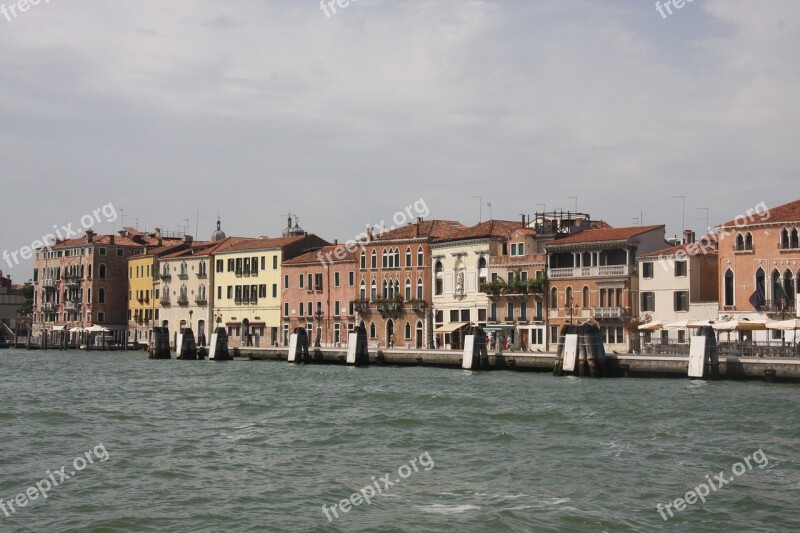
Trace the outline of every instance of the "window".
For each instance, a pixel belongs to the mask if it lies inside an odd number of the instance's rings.
[[[418,278],[417,289],[417,299],[423,299],[423,283],[422,278]]]
[[[460,321],[463,322],[469,322],[470,320],[470,311],[469,309],[465,309],[460,311]]]
[[[412,299],[412,285],[411,280],[407,278],[405,286],[405,298],[407,301]]]
[[[689,307],[688,296],[689,296],[688,291],[675,291],[675,302],[674,309],[676,312],[683,311],[688,311]]]
[[[371,267],[372,269],[376,269],[377,267],[377,252],[374,250],[373,249],[371,256]]]
[[[590,307],[590,291],[588,286],[584,286],[582,290],[582,308],[587,309]]]
[[[98,255],[105,256],[106,254],[106,248],[102,247],[100,247],[98,253],[100,254]]]
[[[104,264],[100,264],[99,267],[98,275],[100,279],[105,279],[106,277],[106,265]]]
[[[527,306],[526,302],[521,302],[520,305],[520,319],[523,320],[527,320]]]
[[[323,289],[323,274],[321,273],[317,273],[314,275],[315,281],[315,290],[318,291],[322,291]],[[338,287],[338,282],[337,285]]]
[[[377,297],[377,285],[375,280],[372,280],[371,287],[370,299],[374,301]]]
[[[641,292],[641,312],[655,312],[655,292]]]
[[[550,296],[550,300],[549,304],[551,309],[557,309],[558,305],[558,290],[555,286],[551,289]]]
[[[220,300],[222,299],[222,286],[218,286],[217,289],[217,299]]]
[[[100,288],[98,292],[98,303],[101,304],[105,304],[105,290],[104,288]]]
[[[410,248],[411,247],[407,247],[406,253],[406,257],[405,266],[408,267],[412,267],[412,252]]]
[[[284,303],[284,307],[283,312],[284,316],[287,317],[289,316],[289,303],[287,302],[288,303]]]
[[[118,257],[122,257],[124,252],[123,249],[118,249],[116,250],[116,254]]]
[[[435,295],[443,295],[443,267],[442,262],[437,260],[434,267],[435,281]]]
[[[512,302],[508,302],[507,305],[507,311],[506,320],[513,320],[514,318],[514,305]]]
[[[300,274],[299,277],[299,288],[304,288],[304,284],[305,276],[302,274]]]
[[[653,263],[651,262],[643,262],[642,265],[642,272],[643,278],[650,279],[648,278],[653,278]]]
[[[362,280],[360,287],[360,298],[361,300],[365,300],[366,298],[366,285],[364,281]]]
[[[288,289],[289,287],[289,275],[284,275],[284,289]]]
[[[334,303],[334,316],[339,316],[340,314],[340,301],[336,300]]]
[[[683,344],[687,343],[686,342],[686,330],[682,329],[678,331],[678,343]]]
[[[313,291],[314,289],[314,279],[313,275],[309,273],[307,276],[308,276],[307,283],[307,290],[309,291]]]
[[[352,287],[353,285],[354,287],[354,273],[355,272],[352,271],[348,272],[348,285]]]
[[[418,248],[417,255],[417,267],[423,267],[424,265],[424,254],[423,249],[421,246]]]
[[[233,297],[233,286],[229,285],[228,287],[227,285],[227,299],[232,299]]]
[[[278,297],[277,292],[278,294],[278,286],[277,284],[273,284],[272,287],[272,296],[273,298],[277,298]]]
[[[490,308],[490,315],[489,320],[493,321],[497,321],[497,304],[495,303],[491,303]]]
[[[362,252],[360,255],[360,268],[362,269],[366,269],[366,253],[362,251]]]
[[[233,272],[235,269],[235,263],[234,259],[230,258],[232,259],[228,259],[227,266],[227,272]]]
[[[459,320],[459,311],[457,310],[450,310],[449,315],[449,321],[452,322],[458,322]]]
[[[510,255],[512,256],[516,256],[517,254],[517,244],[515,243],[511,243],[510,247],[511,253]]]
[[[735,305],[734,300],[734,275],[732,271],[728,269],[725,274],[724,283],[724,306],[731,307]]]
[[[407,322],[404,329],[404,333],[405,333],[404,337],[407,341],[411,339],[411,326],[409,322]]]
[[[675,261],[675,277],[685,277],[687,274],[687,261]]]
[[[304,304],[305,303],[301,302],[299,304],[299,316],[304,316]]]
[[[334,287],[339,287],[340,285],[340,274],[339,272],[335,272],[334,275]]]

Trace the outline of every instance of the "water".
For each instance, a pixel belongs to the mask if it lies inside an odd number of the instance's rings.
[[[800,527],[800,386],[754,382],[697,382],[679,379],[630,379],[596,380],[510,372],[477,373],[436,368],[356,368],[241,361],[223,363],[148,360],[143,353],[26,352],[3,349],[0,358],[0,500],[10,500],[63,466],[73,472],[75,459],[102,443],[94,463],[7,518],[0,510],[0,531],[461,531],[627,531],[676,530],[797,531]],[[762,448],[769,464],[762,469],[751,459],[753,468],[665,523],[655,505],[671,502],[721,470],[730,478],[733,465]],[[329,521],[322,511],[388,473],[398,480],[398,468],[408,477],[374,498]]]

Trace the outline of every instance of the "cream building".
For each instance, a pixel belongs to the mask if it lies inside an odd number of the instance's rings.
[[[458,232],[455,235],[431,244],[432,263],[434,335],[438,336],[443,348],[459,349],[463,346],[462,340],[470,324],[486,326],[490,304],[489,296],[481,290],[481,286],[489,281],[489,265],[490,257],[501,255],[504,242],[513,231],[522,227],[521,222],[490,220]]]
[[[209,307],[213,324],[226,328],[229,336],[229,346],[234,347],[251,345],[255,346],[274,345],[280,341],[281,313],[282,261],[296,257],[309,249],[323,247],[329,243],[314,235],[305,233],[298,227],[284,231],[284,237],[251,239],[231,245],[227,249],[218,251],[214,254],[213,305]]]

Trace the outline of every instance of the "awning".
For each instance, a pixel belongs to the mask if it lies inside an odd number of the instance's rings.
[[[52,329],[52,331],[61,331],[65,330],[65,326],[53,326]]]
[[[515,329],[515,325],[488,325],[481,328],[485,331],[501,331],[509,329]]]
[[[439,327],[433,333],[451,333],[469,325],[469,322],[452,322],[454,323],[449,323]]]

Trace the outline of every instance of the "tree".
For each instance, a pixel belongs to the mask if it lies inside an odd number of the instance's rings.
[[[30,280],[25,283],[19,293],[26,299],[17,310],[18,316],[27,318],[31,316],[33,311],[33,306],[34,286],[31,280]]]

